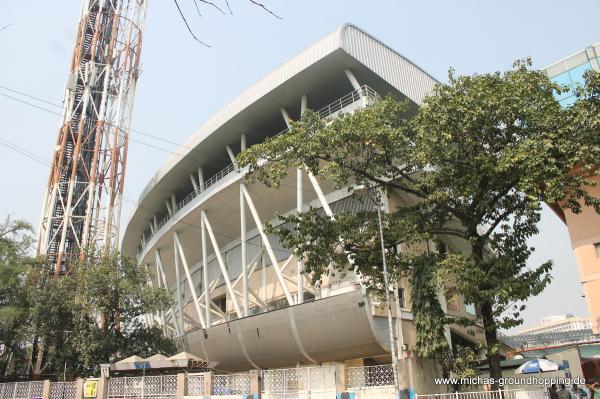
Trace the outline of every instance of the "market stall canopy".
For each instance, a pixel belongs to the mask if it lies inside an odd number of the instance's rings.
[[[539,373],[544,372],[555,371],[565,369],[562,365],[546,359],[537,358],[528,361],[520,366],[515,372],[515,374],[522,374]]]
[[[187,352],[184,351],[170,357],[169,360],[185,360],[198,361],[202,361],[202,359],[198,357]]]
[[[186,369],[192,368],[196,369],[201,368],[201,369],[214,368],[217,363],[215,362],[208,362],[198,357],[186,352],[182,352],[170,357],[160,354],[156,354],[145,359],[136,355],[128,357],[117,362],[102,366],[108,367],[113,371],[126,371],[148,369],[175,369],[173,368]]]
[[[128,357],[117,362],[116,364],[125,364],[130,363],[141,362],[146,360],[136,355],[134,355],[129,357]]]

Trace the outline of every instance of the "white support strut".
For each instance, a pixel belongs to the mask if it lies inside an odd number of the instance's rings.
[[[297,282],[298,286],[297,297],[297,303],[304,303],[304,280],[303,271],[304,265],[302,259],[297,259]],[[301,168],[297,168],[297,212],[300,213],[302,212],[303,202],[303,174]],[[305,98],[303,95],[303,101]]]
[[[329,218],[334,219],[334,215],[328,203],[324,194],[316,177],[308,170],[307,173],[312,185],[326,214]]]
[[[227,145],[226,148],[227,153],[233,165],[235,166],[236,170],[238,169],[237,164],[236,156],[235,155],[233,152],[233,151],[229,145]]]
[[[354,89],[354,90],[359,91],[361,90],[361,87],[358,81],[352,71],[348,69],[345,69],[344,71],[347,78],[351,84]]]
[[[248,316],[249,312],[248,281],[247,247],[246,236],[247,229],[246,228],[246,209],[243,192],[243,187],[246,186],[242,183],[240,186],[240,229],[241,251],[242,282],[242,288],[243,296],[242,294],[244,316]]]
[[[202,282],[205,300],[205,304],[206,320],[207,326],[211,326],[210,302],[210,294],[208,280],[208,254],[206,234],[206,228],[203,217],[201,219],[201,232],[202,254],[202,258],[203,280]],[[199,173],[201,170],[199,168]]]
[[[242,186],[242,191],[249,207],[258,230],[271,261],[273,267],[276,273],[279,282],[283,290],[289,305],[292,306],[294,302],[286,283],[282,272],[267,235],[264,230],[264,227],[261,221],[252,199],[249,194],[245,186]]]
[[[289,128],[291,124],[291,119],[286,109],[285,108],[281,108],[281,113],[283,117],[287,127]]]
[[[160,277],[162,281],[162,285],[168,290],[168,287],[165,273],[161,255],[160,256],[160,252],[157,248],[155,251],[155,258],[157,266],[160,271]],[[178,323],[172,305],[168,311],[170,312],[177,336],[183,336],[182,332],[179,327],[179,323]]]
[[[183,309],[181,284],[180,267],[179,257],[177,255],[177,248],[175,248],[175,242],[173,248],[176,276],[176,292],[178,308],[177,310],[179,316],[178,321],[180,326],[180,330],[182,334],[182,338],[185,334],[185,327],[183,319]]]
[[[200,323],[202,328],[206,328],[206,326],[202,312],[196,292],[185,254],[179,237],[179,233],[175,231],[174,235],[174,239],[179,256],[182,262],[188,284],[194,303]]]
[[[203,210],[201,214],[203,220],[210,239],[219,265],[226,284],[227,290],[232,300],[236,314],[240,317],[243,317],[243,315],[240,308],[234,291],[224,262],[215,236],[211,225],[208,219],[206,212]]]

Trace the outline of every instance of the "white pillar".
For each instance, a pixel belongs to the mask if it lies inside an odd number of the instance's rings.
[[[293,305],[294,303],[282,273],[279,266],[277,259],[270,243],[266,234],[258,213],[250,196],[248,192],[244,186],[240,186],[245,197],[258,230],[263,239],[263,241],[279,282],[281,286],[289,305]]]
[[[175,242],[173,246],[175,264],[176,278],[176,292],[179,316],[180,333],[181,333],[182,338],[185,334],[185,329],[183,319],[183,310],[182,297],[181,282],[180,265],[179,258],[177,255],[177,250]]]
[[[198,181],[200,189],[201,190],[205,189],[204,188],[204,176],[202,167],[198,167]]]
[[[307,171],[308,176],[311,183],[314,189],[317,194],[319,200],[327,216],[334,219],[333,213],[329,205],[317,179],[310,171]]]
[[[206,228],[213,247],[216,258],[221,270],[227,289],[227,291],[231,298],[234,306],[235,311],[238,317],[242,317],[242,313],[239,307],[235,293],[234,293],[230,278],[225,266],[225,263],[222,258],[218,244],[211,225],[204,210],[201,214],[205,224]]]
[[[264,250],[262,252],[262,254],[260,259],[261,269],[262,291],[262,299],[265,303],[266,305],[267,297],[267,279],[266,266]],[[260,237],[261,249],[264,249],[264,247],[262,237]],[[265,311],[267,308],[267,306],[265,306]]]
[[[299,304],[304,302],[304,283],[303,268],[304,266],[302,258],[297,258],[297,284],[298,288],[297,295],[297,303]],[[303,200],[303,174],[301,168],[297,168],[297,212],[300,213],[302,212]]]
[[[285,108],[281,108],[280,110],[285,122],[287,127],[289,128],[290,126],[291,118],[290,118],[288,113],[286,109]]]
[[[226,147],[226,150],[230,159],[233,165],[234,164],[236,168],[237,171],[237,164],[235,155],[232,150],[230,146],[228,144]]]
[[[163,286],[168,290],[168,286],[165,273],[161,255],[160,256],[160,252],[157,248],[155,251],[155,257],[157,265],[160,271],[160,278],[161,276]],[[172,318],[173,324],[175,327],[175,331],[178,336],[183,336],[183,332],[181,330],[177,319],[176,314],[171,306],[168,311],[170,312]]]
[[[304,280],[303,269],[304,265],[303,260],[299,258],[297,261],[297,283],[298,287],[297,298],[297,303],[304,303]],[[302,212],[303,202],[303,174],[301,168],[297,168],[297,212],[300,213]],[[307,96],[305,93],[301,98],[301,116],[304,114],[307,108]]]
[[[180,259],[183,264],[184,269],[193,300],[202,329],[206,327],[196,292],[188,264],[179,236],[178,232],[174,232],[174,237],[175,245]],[[177,258],[177,253],[175,255]]]
[[[159,289],[163,288],[162,283],[161,274],[158,262],[156,260],[155,262],[156,266],[156,270],[157,286]],[[163,329],[163,333],[166,334],[167,333],[164,312],[162,309],[159,313],[160,321],[161,326],[162,325]],[[165,286],[164,289],[168,291],[168,287]]]
[[[210,304],[211,304],[209,287],[208,278],[208,256],[207,247],[206,230],[206,226],[203,218],[201,218],[201,230],[202,252],[203,283],[204,294],[205,304],[205,313],[207,326],[210,327],[211,325],[211,321]]]
[[[303,115],[307,108],[307,96],[305,93],[301,98],[301,116]]]
[[[248,285],[247,255],[246,228],[246,209],[243,191],[245,186],[242,182],[240,185],[240,220],[241,238],[240,236],[241,244],[242,282],[243,290],[243,306],[244,316],[248,316],[249,312]]]
[[[195,177],[193,173],[189,175],[194,191],[196,191],[196,193],[199,189],[199,187]]]
[[[351,70],[347,69],[344,70],[346,76],[354,89],[354,90],[358,91],[362,88],[361,87],[358,81]]]
[[[173,213],[175,213],[177,210],[177,202],[175,193],[171,193],[171,204]]]

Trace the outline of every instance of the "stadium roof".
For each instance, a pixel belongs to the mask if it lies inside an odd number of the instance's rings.
[[[127,254],[132,255],[144,230],[155,213],[164,212],[164,200],[189,182],[189,174],[194,172],[201,165],[206,166],[210,175],[210,167],[225,167],[229,162],[224,147],[229,144],[234,150],[239,149],[239,137],[246,133],[249,145],[264,140],[266,127],[272,127],[274,134],[285,127],[280,111],[282,107],[289,110],[292,119],[299,117],[299,106],[300,96],[307,95],[309,107],[316,109],[332,100],[324,97],[322,86],[324,81],[328,82],[329,94],[340,97],[353,89],[343,72],[347,69],[352,71],[361,84],[367,84],[381,95],[391,93],[408,99],[415,104],[420,104],[426,94],[435,86],[436,80],[415,64],[389,47],[353,25],[346,24],[297,55],[249,88],[228,104],[197,130],[157,172],[143,190],[128,222],[123,239],[123,249]]]

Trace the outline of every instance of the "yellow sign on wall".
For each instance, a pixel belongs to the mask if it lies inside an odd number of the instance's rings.
[[[84,384],[84,397],[87,398],[96,398],[97,394],[97,381],[86,381]]]

